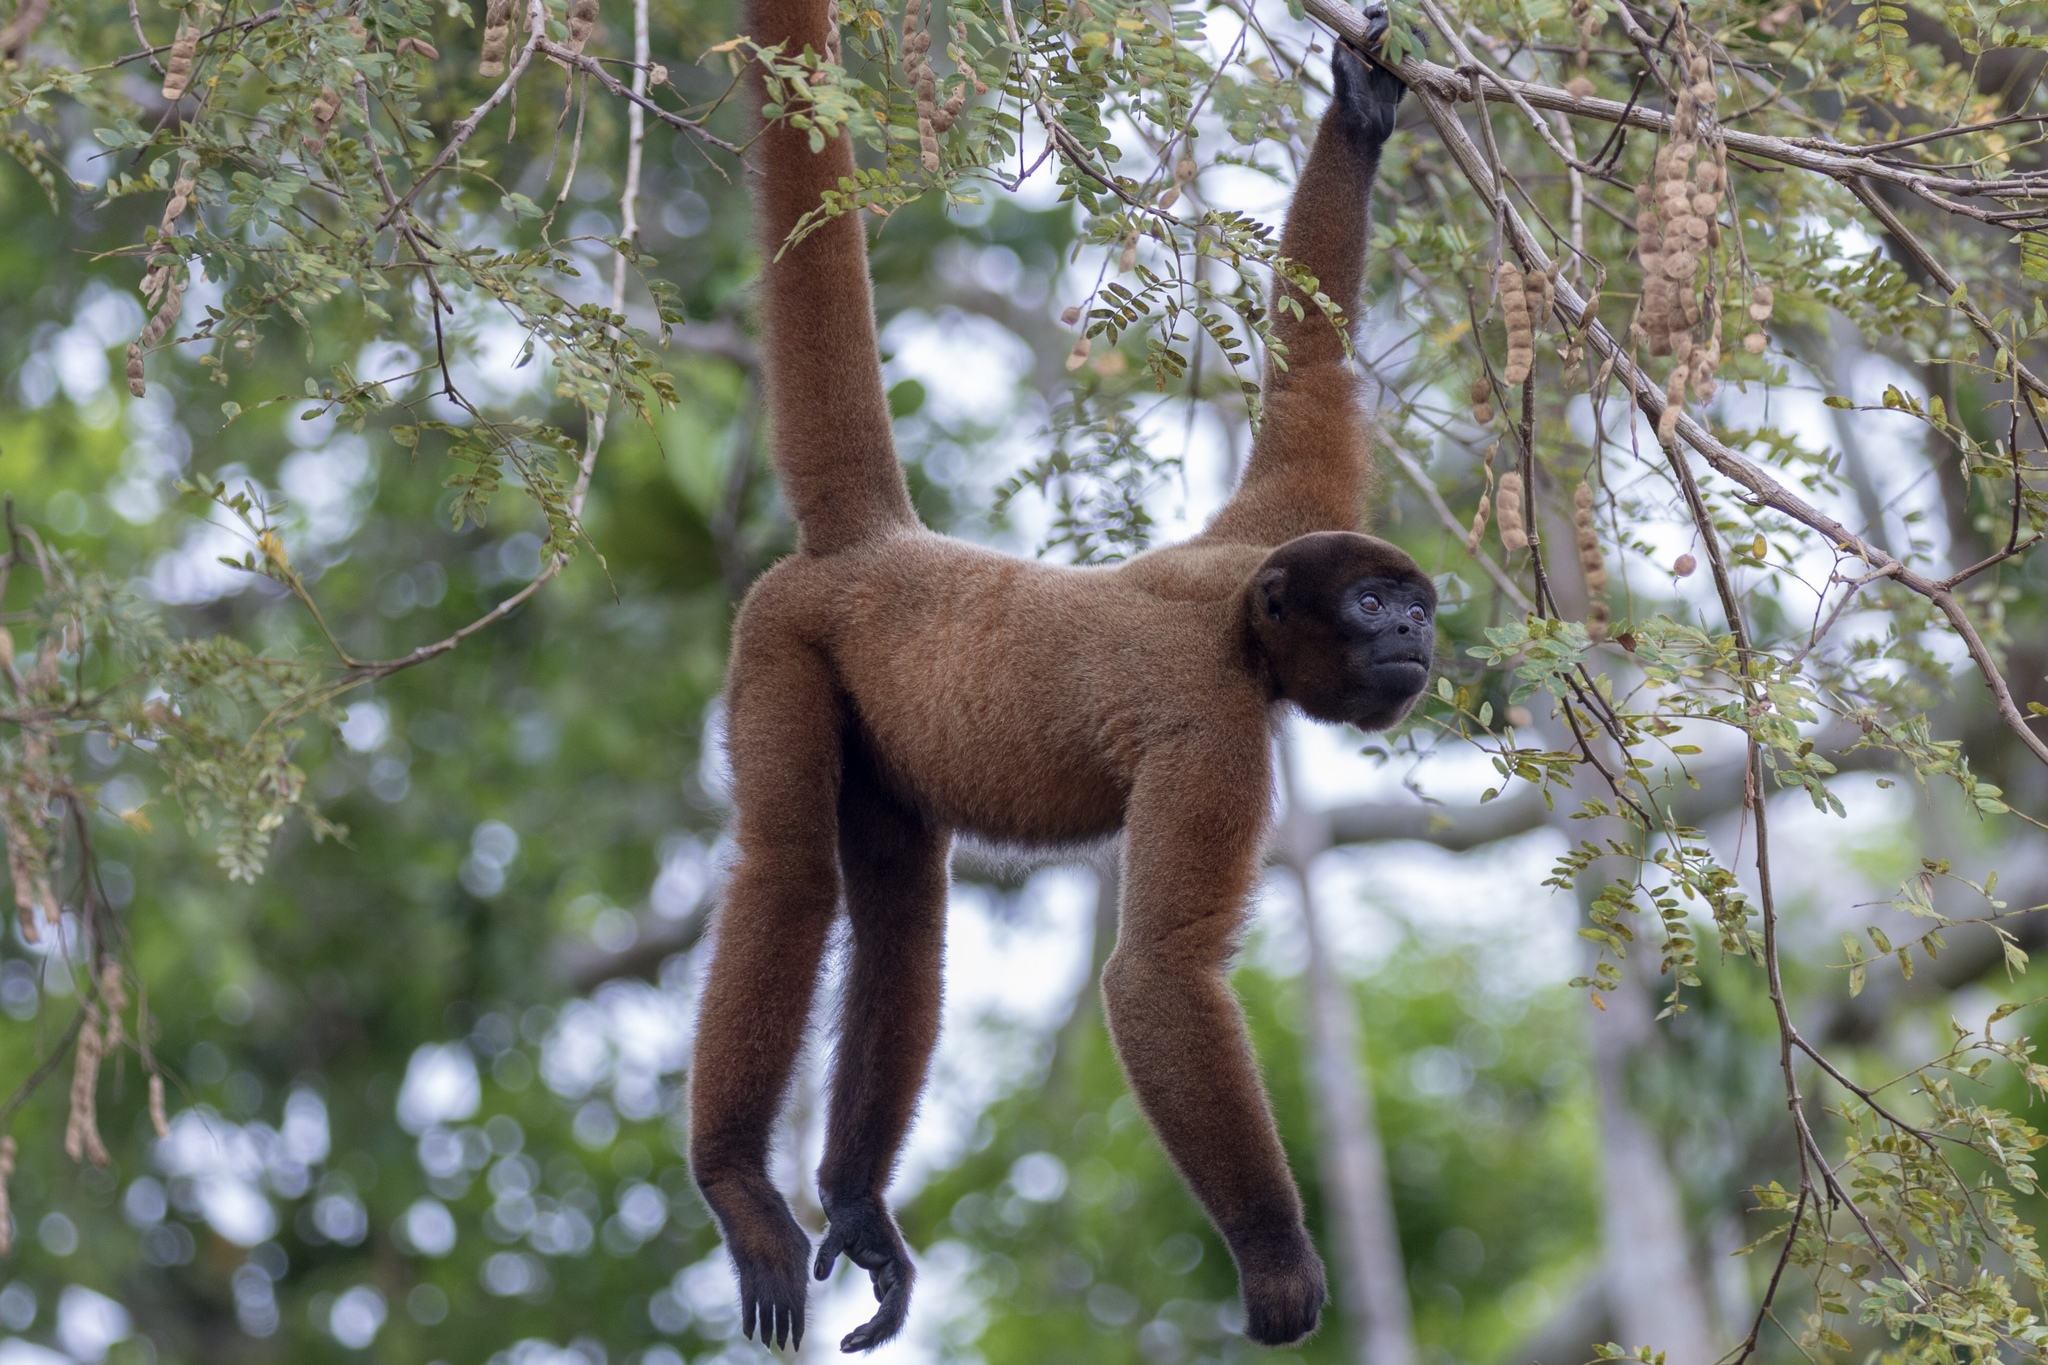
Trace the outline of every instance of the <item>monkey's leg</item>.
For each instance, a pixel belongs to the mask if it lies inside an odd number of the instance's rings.
[[[841,1252],[869,1274],[879,1306],[874,1318],[842,1339],[843,1352],[867,1351],[895,1337],[905,1322],[915,1272],[883,1196],[918,1100],[938,1033],[949,835],[933,828],[882,792],[858,754],[849,758],[840,807],[840,853],[852,936],[819,1190],[830,1225],[816,1256],[815,1273],[822,1281]]]
[[[719,1224],[740,1281],[743,1329],[751,1337],[758,1319],[763,1343],[802,1342],[810,1243],[766,1173],[770,1133],[782,1109],[808,1021],[827,934],[836,911],[839,886],[835,856],[842,709],[822,660],[797,643],[755,636],[736,649],[730,703],[729,744],[734,768],[739,858],[718,913],[715,953],[701,1006],[691,1076],[691,1161],[694,1177]]]
[[[1102,978],[1106,1018],[1133,1091],[1159,1140],[1225,1239],[1237,1264],[1249,1338],[1274,1346],[1313,1332],[1327,1294],[1323,1266],[1304,1226],[1299,1196],[1289,1171],[1238,1006],[1225,981],[1263,835],[1267,786],[1250,782],[1252,758],[1232,765],[1188,755],[1146,762],[1132,793],[1126,825],[1125,877],[1117,944]]]

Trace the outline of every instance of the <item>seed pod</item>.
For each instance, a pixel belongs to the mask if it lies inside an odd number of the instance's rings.
[[[1488,523],[1491,506],[1490,496],[1482,491],[1466,542],[1467,554],[1476,554],[1481,540]]]
[[[1760,283],[1753,288],[1747,311],[1751,320],[1760,323],[1768,320],[1772,315],[1774,300],[1772,288],[1768,284]]]
[[[1063,324],[1069,326],[1075,325],[1080,320],[1081,310],[1078,306],[1069,306],[1061,312],[1060,319]]]
[[[165,71],[160,93],[165,102],[175,102],[182,98],[188,87],[193,67],[200,30],[196,25],[189,24],[181,20],[165,64]]]
[[[1168,187],[1160,197],[1158,201],[1158,206],[1161,211],[1166,211],[1172,209],[1180,197],[1180,190],[1176,187]]]
[[[1676,576],[1681,578],[1689,576],[1695,571],[1697,564],[1695,557],[1689,553],[1679,555],[1673,565],[1673,572]]]
[[[1494,420],[1496,415],[1495,410],[1490,402],[1482,402],[1473,405],[1471,411],[1472,422],[1480,427],[1489,426]]]
[[[67,1155],[75,1162],[90,1160],[97,1167],[107,1166],[110,1158],[97,1129],[96,1088],[102,1053],[102,1040],[96,1018],[97,1008],[88,1007],[88,1015],[80,1028],[76,1044],[75,1065],[64,1145]]]
[[[129,390],[132,396],[139,398],[146,396],[146,386],[142,353],[139,345],[131,342],[127,348],[126,357],[126,377]]]
[[[1677,423],[1682,414],[1689,371],[1687,366],[1681,364],[1674,366],[1667,380],[1665,397],[1666,405],[1658,421],[1659,441],[1668,442],[1674,438]]]
[[[1183,157],[1176,164],[1174,171],[1175,178],[1178,183],[1185,184],[1193,179],[1197,173],[1198,169],[1196,162],[1190,158]]]
[[[1509,470],[1501,476],[1495,509],[1495,513],[1500,537],[1504,550],[1511,553],[1526,548],[1529,543],[1523,518],[1522,501],[1522,477],[1518,470]]]
[[[1065,361],[1065,368],[1070,372],[1076,371],[1086,362],[1092,348],[1090,339],[1085,336],[1079,338]]]
[[[152,1072],[148,1080],[148,1113],[152,1128],[159,1139],[167,1139],[170,1135],[167,1119],[163,1081],[160,1073]]]
[[[478,68],[480,76],[499,77],[504,75],[506,68],[505,61],[512,17],[512,0],[488,0],[483,40]]]
[[[1133,235],[1126,238],[1118,257],[1118,267],[1121,272],[1129,272],[1135,266],[1138,252],[1137,236]]]
[[[13,1223],[8,1185],[14,1170],[17,1151],[16,1140],[11,1136],[0,1137],[0,1256],[7,1256],[12,1250]]]
[[[1753,355],[1761,355],[1767,348],[1768,342],[1764,333],[1760,331],[1752,331],[1745,336],[1743,342],[1744,350]]]
[[[340,94],[330,86],[324,86],[308,111],[313,127],[312,135],[307,138],[308,144],[316,148],[322,145],[340,109]]]
[[[651,87],[659,87],[666,84],[669,79],[669,72],[665,65],[658,63],[653,63],[649,70],[649,82]]]
[[[572,52],[581,53],[594,30],[599,14],[598,0],[569,0],[567,11],[568,46]]]
[[[1507,360],[1504,377],[1510,386],[1527,382],[1533,362],[1533,331],[1522,273],[1512,261],[1502,261],[1497,276],[1507,338]]]
[[[1567,93],[1578,99],[1585,99],[1591,97],[1595,90],[1594,83],[1584,75],[1579,75],[1572,78],[1565,87]]]

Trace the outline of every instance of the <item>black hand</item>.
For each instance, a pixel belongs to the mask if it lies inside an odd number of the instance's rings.
[[[1383,143],[1393,134],[1399,103],[1408,90],[1404,82],[1388,68],[1365,58],[1352,44],[1339,40],[1332,58],[1335,101],[1342,107],[1353,130],[1374,143]],[[1376,0],[1366,9],[1367,41],[1372,52],[1380,52],[1392,20],[1387,6]]]

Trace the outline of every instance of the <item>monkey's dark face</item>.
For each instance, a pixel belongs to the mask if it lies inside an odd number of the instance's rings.
[[[1264,562],[1251,584],[1249,607],[1255,641],[1267,659],[1280,694],[1315,719],[1377,729],[1392,725],[1405,715],[1427,685],[1435,642],[1436,592],[1408,555],[1389,543],[1357,533],[1327,532],[1302,536],[1279,547]]]

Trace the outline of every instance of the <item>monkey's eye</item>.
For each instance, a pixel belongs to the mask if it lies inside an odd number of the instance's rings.
[[[1411,619],[1418,623],[1426,622],[1428,618],[1428,612],[1422,605],[1411,605],[1407,612]]]
[[[1377,594],[1367,593],[1360,600],[1360,604],[1366,612],[1378,612],[1382,606],[1381,600]]]

